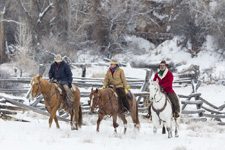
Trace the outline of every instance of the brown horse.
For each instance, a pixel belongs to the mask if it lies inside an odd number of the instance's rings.
[[[60,93],[55,85],[46,80],[42,78],[41,79],[41,75],[37,76],[37,77],[34,75],[31,81],[31,85],[32,87],[31,92],[31,96],[32,98],[36,97],[40,94],[42,94],[44,98],[44,103],[49,113],[51,114],[49,120],[49,127],[51,127],[53,119],[54,118],[56,125],[57,128],[60,128],[58,122],[58,120],[56,116],[56,111],[59,109],[63,109],[68,112],[71,116],[71,120],[70,125],[71,123],[71,129],[74,130],[74,129],[78,130],[78,126],[81,127],[82,123],[82,112],[80,102],[80,91],[78,87],[76,85],[76,89],[74,93],[73,91],[73,98],[72,107],[68,106],[68,104],[66,103],[62,103],[63,101],[63,97]]]
[[[97,125],[97,132],[99,132],[99,126],[101,121],[105,115],[109,115],[113,117],[113,123],[114,131],[117,132],[116,127],[118,126],[117,123],[117,115],[119,115],[122,120],[124,124],[124,133],[126,133],[127,126],[127,121],[125,115],[119,106],[119,102],[116,94],[112,88],[100,89],[93,90],[93,88],[91,89],[90,98],[90,108],[92,112],[93,112],[96,107],[99,106],[98,116]],[[137,104],[135,96],[132,94],[132,95],[128,100],[130,107],[130,114],[133,121],[134,125],[138,130],[140,125],[138,114],[138,104]]]

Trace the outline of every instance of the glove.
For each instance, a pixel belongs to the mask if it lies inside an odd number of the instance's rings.
[[[52,77],[52,82],[55,83],[57,83],[57,80],[53,78]]]
[[[128,94],[128,91],[129,90],[125,89],[125,94]]]
[[[72,84],[70,82],[68,85],[69,88],[72,88]]]
[[[105,89],[105,86],[102,86],[102,89]]]
[[[130,85],[127,85],[127,89],[130,89]]]

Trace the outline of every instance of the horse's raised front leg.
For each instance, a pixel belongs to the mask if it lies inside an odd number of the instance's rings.
[[[99,132],[99,129],[100,123],[104,117],[105,115],[100,113],[98,114],[97,127],[96,131]]]
[[[50,114],[49,123],[49,127],[50,129],[52,124],[53,118],[55,118],[57,109],[56,105],[50,112],[51,116]],[[56,126],[57,124],[59,122],[56,122]],[[57,121],[58,121],[58,120],[57,119]]]
[[[117,124],[117,115],[113,115],[113,122],[114,132],[117,133],[117,130],[116,129],[118,125]]]
[[[126,114],[121,114],[120,117],[122,120],[124,124],[124,135],[126,133],[127,127],[127,121],[125,115]]]
[[[153,129],[153,133],[157,133],[157,126],[158,128],[160,124],[160,120],[157,118],[155,117],[157,117],[155,113],[154,115],[152,112],[152,117]]]

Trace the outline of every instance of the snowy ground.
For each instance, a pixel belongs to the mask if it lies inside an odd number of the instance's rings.
[[[225,127],[217,125],[217,121],[213,121],[209,117],[207,122],[196,122],[185,119],[181,120],[180,127],[179,137],[168,139],[166,135],[161,135],[161,130],[160,128],[156,134],[153,134],[153,127],[151,121],[144,119],[141,115],[140,118],[141,126],[140,131],[135,130],[128,115],[127,118],[129,123],[128,126],[127,134],[123,134],[123,128],[122,121],[118,119],[119,126],[117,135],[114,132],[112,124],[112,118],[106,118],[101,122],[100,129],[100,133],[96,132],[96,127],[97,115],[91,115],[85,114],[83,117],[84,126],[79,130],[75,131],[70,130],[70,124],[60,121],[60,129],[57,129],[54,122],[51,129],[48,126],[48,117],[43,116],[32,112],[26,112],[15,117],[31,121],[30,123],[26,123],[0,120],[0,143],[1,149],[6,150],[18,149],[19,150],[28,150],[53,149],[57,150],[68,149],[113,149],[156,149],[179,150],[193,150],[197,149],[202,150],[212,150],[210,149],[224,150],[223,144],[225,139],[224,135],[225,133]],[[202,97],[217,106],[224,104],[224,96],[225,86],[217,85],[202,85],[198,92],[202,92]],[[187,95],[191,93],[192,89],[189,85],[188,87],[179,88],[175,88],[175,91],[179,94],[183,94]]]

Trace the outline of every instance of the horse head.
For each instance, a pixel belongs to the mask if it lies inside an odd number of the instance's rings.
[[[95,89],[94,91],[92,87],[91,92],[89,97],[90,99],[90,111],[93,112],[94,112],[94,110],[97,106],[99,102],[100,98],[100,96],[101,96],[99,91],[96,87],[96,91]]]
[[[156,98],[160,92],[160,87],[158,83],[158,81],[151,81],[149,86],[150,94],[150,99],[151,101],[155,101],[156,99]]]
[[[31,85],[31,90],[30,95],[32,99],[38,96],[41,92],[41,80],[40,80],[42,76],[41,77],[41,73],[40,75],[36,77],[34,74],[33,77],[30,83]]]

